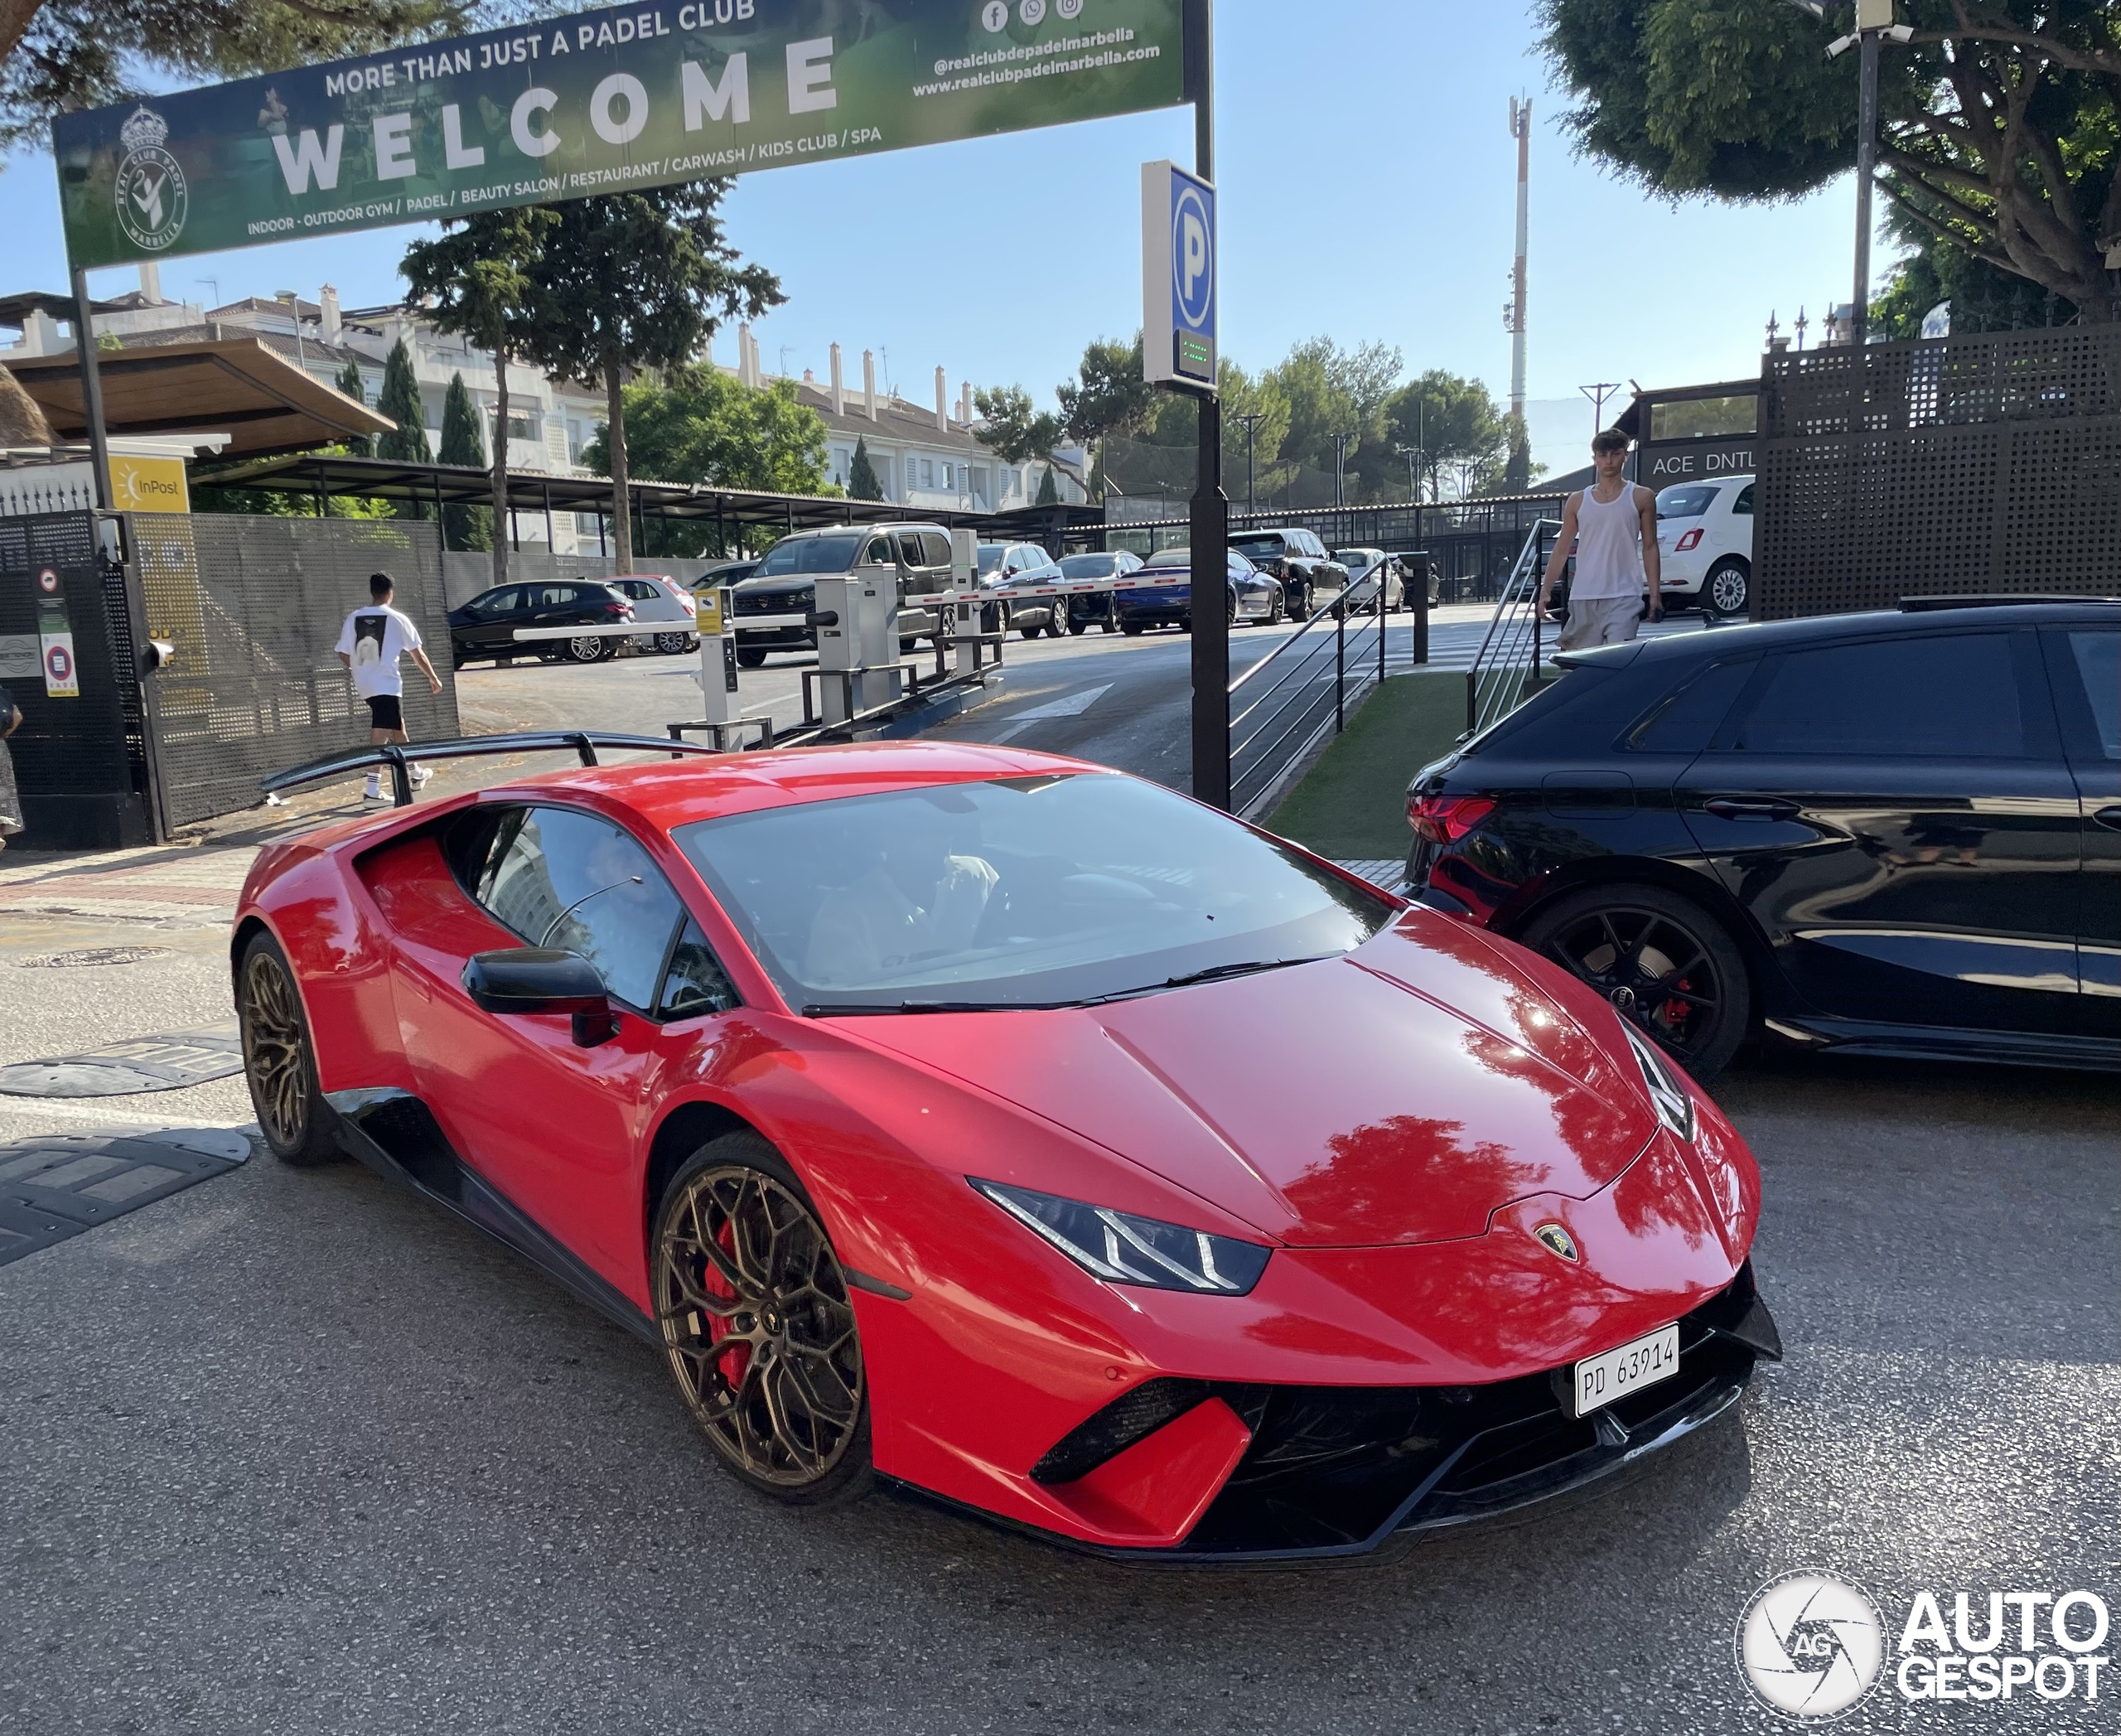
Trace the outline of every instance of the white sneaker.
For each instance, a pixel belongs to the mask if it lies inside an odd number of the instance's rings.
[[[425,766],[415,764],[409,768],[409,773],[412,781],[417,784],[423,784],[431,780],[432,774],[431,769]]]
[[[380,800],[385,799],[379,777],[370,776],[366,781],[364,794],[365,799],[370,800]]]

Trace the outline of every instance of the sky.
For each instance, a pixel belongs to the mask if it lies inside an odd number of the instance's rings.
[[[1433,367],[1484,379],[1500,399],[1509,389],[1510,339],[1501,323],[1513,249],[1515,159],[1508,100],[1529,94],[1534,104],[1528,381],[1535,458],[1543,470],[1573,468],[1594,425],[1579,387],[1600,381],[1668,386],[1756,375],[1766,319],[1847,299],[1853,212],[1853,176],[1802,201],[1771,206],[1668,206],[1571,152],[1536,38],[1534,5],[1518,0],[1223,0],[1216,9],[1222,351],[1256,372],[1312,336],[1399,346],[1410,375]],[[1139,164],[1163,157],[1191,162],[1192,111],[1183,109],[848,161],[770,170],[739,180],[725,206],[730,239],[780,275],[789,301],[756,328],[766,370],[826,375],[829,344],[842,343],[853,380],[867,348],[908,398],[929,402],[938,364],[951,384],[1022,384],[1046,405],[1094,337],[1131,335],[1141,323]],[[403,230],[380,230],[165,262],[164,294],[209,302],[335,283],[348,307],[398,300]],[[65,289],[66,273],[50,156],[24,152],[0,169],[0,225],[11,259],[0,292]],[[138,286],[131,268],[94,273],[91,293],[110,296]],[[722,336],[718,359],[734,363],[734,339]]]

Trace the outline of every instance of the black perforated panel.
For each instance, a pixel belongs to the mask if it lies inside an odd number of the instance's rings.
[[[2075,326],[1774,355],[1767,362],[1755,591],[1756,615],[1769,619],[1890,607],[1903,596],[2024,592],[2121,595],[2121,328]]]

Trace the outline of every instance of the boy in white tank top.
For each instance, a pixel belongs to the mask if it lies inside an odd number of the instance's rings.
[[[1572,553],[1577,560],[1570,589],[1568,619],[1558,643],[1561,650],[1574,650],[1632,641],[1645,613],[1652,621],[1660,617],[1660,570],[1654,493],[1647,488],[1631,485],[1623,477],[1629,441],[1619,430],[1607,429],[1596,436],[1592,448],[1597,475],[1594,486],[1568,497],[1561,528],[1537,598],[1542,615]]]

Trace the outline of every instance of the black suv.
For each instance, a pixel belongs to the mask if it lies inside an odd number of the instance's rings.
[[[1408,791],[1410,891],[1421,902],[1514,938],[1568,969],[1703,1077],[1719,1071],[1750,1033],[1845,1052],[2114,1068],[2121,1064],[2121,602],[1913,600],[1895,612],[1831,617],[1684,635],[1559,656],[1564,675],[1515,713],[1416,777]]]
[[[633,619],[633,605],[611,584],[582,579],[509,584],[488,589],[448,613],[453,661],[459,669],[473,659],[490,657],[504,663],[515,657],[564,657],[579,663],[595,663],[616,655],[621,636],[592,635],[519,641],[515,636],[518,628],[547,629],[566,626],[612,627]]]
[[[1228,548],[1246,557],[1259,571],[1283,582],[1288,613],[1302,622],[1317,609],[1319,594],[1341,592],[1350,583],[1349,569],[1331,556],[1317,534],[1299,526],[1232,533]]]

